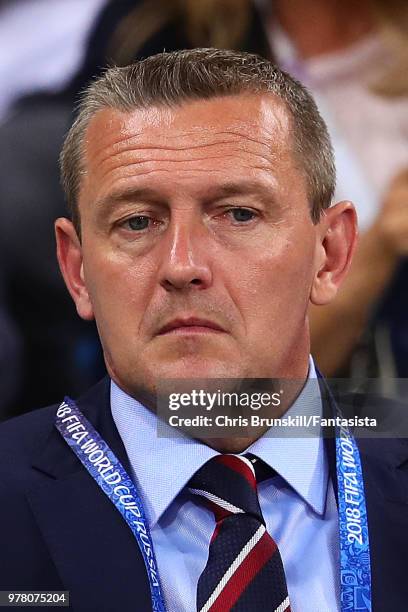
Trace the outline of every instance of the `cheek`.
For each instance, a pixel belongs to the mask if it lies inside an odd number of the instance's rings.
[[[89,257],[84,257],[84,265],[85,279],[95,314],[96,321],[99,325],[109,329],[117,328],[119,334],[125,328],[125,322],[128,330],[132,327],[138,326],[151,298],[153,292],[156,267],[148,261],[138,264],[133,261],[126,255],[122,253],[111,253],[106,249],[95,249]]]
[[[279,318],[283,321],[290,321],[295,317],[303,316],[308,304],[311,283],[313,275],[312,264],[313,251],[311,243],[308,248],[297,249],[288,240],[286,243],[267,248],[254,250],[248,258],[239,265],[234,261],[234,281],[231,285],[231,293],[248,325],[265,327],[267,321],[279,323]]]

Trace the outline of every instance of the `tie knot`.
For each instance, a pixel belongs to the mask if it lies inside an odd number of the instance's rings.
[[[191,479],[188,484],[189,491],[205,499],[206,503],[214,513],[217,522],[233,514],[251,514],[263,523],[257,492],[257,482],[253,464],[247,457],[235,455],[224,454],[212,458],[199,469]]]

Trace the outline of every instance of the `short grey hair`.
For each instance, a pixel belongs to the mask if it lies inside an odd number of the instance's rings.
[[[270,93],[282,100],[288,109],[292,124],[292,140],[293,152],[306,177],[312,220],[317,223],[323,210],[330,206],[335,188],[335,172],[333,152],[327,128],[311,95],[302,84],[268,60],[254,54],[229,50],[199,48],[156,54],[125,67],[111,67],[87,87],[80,98],[77,117],[66,137],[60,157],[62,183],[74,225],[79,233],[80,223],[78,200],[81,178],[84,173],[84,148],[85,134],[90,121],[98,111],[107,108],[128,112],[138,109],[161,105],[176,107],[186,101],[238,95],[244,93]]]

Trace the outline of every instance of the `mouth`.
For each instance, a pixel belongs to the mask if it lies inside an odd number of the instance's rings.
[[[170,321],[162,327],[157,335],[176,334],[182,335],[197,334],[220,333],[225,333],[225,330],[218,324],[212,321],[195,317],[188,317],[184,318],[177,318]]]

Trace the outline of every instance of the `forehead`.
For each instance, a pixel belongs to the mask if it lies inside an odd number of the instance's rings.
[[[166,173],[197,187],[207,185],[210,172],[213,181],[231,174],[245,171],[252,175],[285,170],[293,166],[291,127],[290,116],[283,101],[271,94],[246,94],[206,100],[190,101],[172,108],[161,106],[124,112],[109,108],[97,112],[90,122],[85,135],[85,169],[81,189],[93,198],[101,192],[114,188],[120,188],[122,183],[132,180],[153,181],[159,176],[163,189],[166,183]]]

